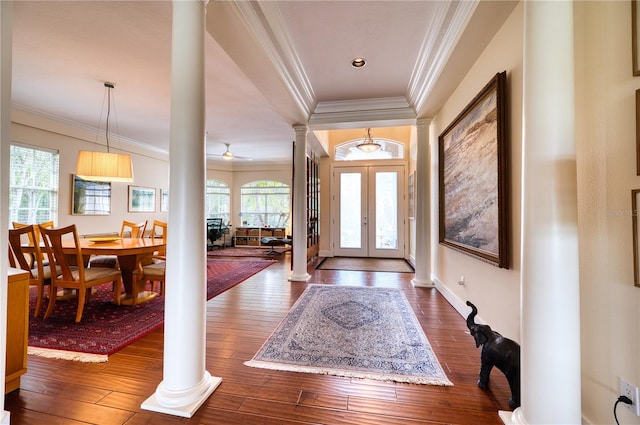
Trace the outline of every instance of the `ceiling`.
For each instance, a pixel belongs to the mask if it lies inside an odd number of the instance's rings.
[[[211,1],[207,4],[206,27],[206,153],[222,155],[228,142],[234,155],[269,161],[290,161],[295,124],[308,124],[311,131],[309,141],[315,149],[322,149],[312,130],[410,125],[416,117],[433,117],[467,72],[517,3],[506,1]],[[14,2],[12,101],[14,109],[85,128],[105,129],[106,107],[104,81],[114,82],[111,128],[125,143],[137,144],[164,154],[169,150],[172,3],[168,1],[42,1],[20,0]],[[366,58],[367,65],[357,70],[350,63],[356,57]]]

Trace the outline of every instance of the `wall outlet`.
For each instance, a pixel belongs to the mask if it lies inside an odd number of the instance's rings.
[[[620,395],[626,396],[633,401],[631,405],[624,403],[619,403],[627,408],[636,414],[636,416],[640,416],[639,388],[633,385],[621,378],[620,379]]]

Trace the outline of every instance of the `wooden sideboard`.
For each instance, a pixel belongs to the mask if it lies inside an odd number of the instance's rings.
[[[5,394],[20,388],[20,378],[27,370],[28,321],[29,307],[29,274],[25,271],[19,269],[8,268],[7,324]]]

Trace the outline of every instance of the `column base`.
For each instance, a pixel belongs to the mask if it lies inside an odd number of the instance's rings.
[[[297,274],[293,273],[289,276],[288,280],[291,281],[299,281],[303,282],[309,280],[311,276],[307,273],[306,272],[302,274]]]
[[[435,287],[434,281],[430,280],[422,280],[424,279],[413,278],[411,282],[414,287]]]
[[[168,406],[159,402],[158,398],[167,398],[167,394],[162,394],[158,396],[161,392],[162,382],[158,387],[155,393],[142,403],[141,408],[146,410],[188,418],[191,418],[198,409],[222,382],[222,378],[212,377],[209,373],[205,371],[205,382],[199,385],[201,387],[205,387],[196,396],[195,400],[190,400],[187,404],[174,406]],[[183,397],[177,397],[178,399]]]
[[[6,411],[2,411],[1,413],[0,411],[0,424],[3,425],[9,425],[10,423],[10,412]]]
[[[524,418],[521,408],[517,408],[513,411],[498,411],[499,416],[505,425],[528,425]]]

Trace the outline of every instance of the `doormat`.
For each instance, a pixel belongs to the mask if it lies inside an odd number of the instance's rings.
[[[325,257],[316,267],[316,269],[323,270],[336,270],[359,271],[382,272],[411,273],[415,272],[414,268],[404,259],[372,258],[344,257]]]
[[[394,288],[335,286],[331,285],[309,285],[266,342],[251,361],[244,362],[247,366],[259,368],[411,383],[448,386],[453,385],[446,376],[402,290]]]

